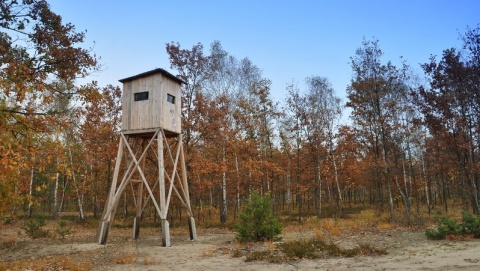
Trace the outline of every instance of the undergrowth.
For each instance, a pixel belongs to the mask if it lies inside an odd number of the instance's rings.
[[[60,270],[81,271],[85,271],[89,270],[93,267],[93,263],[85,262],[80,263],[73,261],[75,260],[68,256],[50,256],[34,260],[28,259],[27,261],[26,259],[4,262],[0,262],[0,271],[15,270]]]
[[[251,241],[273,240],[282,232],[283,226],[272,212],[272,200],[269,194],[262,197],[260,197],[256,191],[252,195],[251,200],[245,205],[243,213],[240,214],[240,221],[235,228],[237,233],[236,237],[240,242]]]
[[[59,235],[61,239],[65,239],[65,236],[70,235],[72,232],[71,228],[67,226],[67,222],[64,220],[60,220],[58,223],[59,226],[56,230],[55,228],[55,232]]]
[[[22,227],[22,228],[28,236],[34,239],[45,237],[48,235],[48,231],[43,229],[43,228],[46,224],[46,220],[45,216],[39,215],[37,215],[33,218],[31,218],[26,221],[25,222]]]
[[[376,248],[368,244],[361,244],[353,248],[348,249],[344,249],[331,242],[327,242],[320,238],[316,237],[308,240],[295,240],[279,243],[273,243],[269,249],[248,251],[245,255],[247,262],[254,261],[283,262],[292,261],[302,259],[315,259],[331,257],[349,257],[362,256],[383,255],[387,254],[386,250]],[[238,249],[233,251],[233,256],[238,257],[242,256],[242,252]]]
[[[474,238],[480,238],[480,216],[475,216],[470,213],[466,211],[462,211],[462,221],[458,222],[446,216],[434,216],[434,220],[436,221],[437,225],[437,229],[426,229],[425,232],[427,238],[433,240],[438,240],[445,239],[449,236],[471,236]]]

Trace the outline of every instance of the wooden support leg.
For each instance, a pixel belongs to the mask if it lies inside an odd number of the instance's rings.
[[[140,231],[140,224],[142,213],[143,207],[142,209],[143,205],[142,199],[143,201],[143,191],[144,185],[143,181],[138,183],[137,192],[136,212],[136,216],[134,220],[133,239],[136,240],[138,239]],[[143,158],[140,162],[140,166],[143,171],[145,167],[145,158]],[[146,146],[146,141],[142,141],[142,154],[145,150]]]
[[[98,243],[101,245],[105,245],[107,240],[109,228],[109,222],[107,221],[103,221],[101,222],[99,238]]]
[[[134,218],[133,229],[133,239],[136,240],[138,239],[140,231],[140,216],[139,218],[138,216]]]
[[[170,241],[169,224],[166,218],[161,220],[162,234],[162,246],[165,247],[169,247],[171,246]]]
[[[189,226],[190,236],[190,240],[194,241],[197,240],[196,230],[195,221],[193,217],[191,215],[189,218]]]
[[[135,216],[134,220],[133,239],[137,240],[139,236],[140,230],[140,224],[142,213],[143,201],[142,203],[143,197],[143,182],[142,182],[138,184],[137,193],[136,213],[136,218]]]
[[[166,220],[167,214],[167,207],[165,191],[165,175],[164,160],[164,156],[163,133],[158,133],[158,137],[157,141],[158,145],[158,157],[159,179],[160,201],[159,203],[160,207],[160,211],[162,231],[162,246],[169,247],[170,245],[169,222]]]
[[[179,135],[180,153],[181,174],[184,191],[185,202],[187,206],[189,215],[189,222],[190,240],[196,240],[197,238],[195,222],[192,211],[191,206],[189,191],[187,177],[187,175],[185,159],[183,147],[183,142],[182,135]]]
[[[114,211],[110,211],[110,213],[107,213],[107,210],[112,210],[112,206],[115,206],[115,195],[121,161],[124,153],[123,148],[124,143],[122,139],[120,139],[116,162],[113,179],[110,189],[106,204],[104,208],[104,212],[102,215],[102,220],[100,224],[100,228],[98,242],[99,244],[104,245],[106,244],[109,229],[111,220],[113,220]]]

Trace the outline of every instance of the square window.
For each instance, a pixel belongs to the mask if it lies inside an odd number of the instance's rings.
[[[148,94],[150,93],[146,92],[137,92],[139,93],[134,93],[134,101],[137,101],[148,100],[149,95]]]
[[[171,95],[172,94],[167,94],[167,101],[170,103],[175,104],[175,96]]]

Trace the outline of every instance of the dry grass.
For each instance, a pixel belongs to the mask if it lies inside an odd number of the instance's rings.
[[[37,259],[26,259],[4,262],[0,262],[0,271],[15,270],[60,270],[81,271],[85,271],[89,270],[93,267],[93,263],[89,262],[75,262],[71,257],[67,256],[48,256],[48,257]]]
[[[229,248],[227,247],[221,247],[217,249],[217,253],[226,255],[231,254],[231,252]]]
[[[115,264],[122,265],[134,264],[136,263],[146,265],[155,265],[160,263],[161,262],[151,257],[140,256],[133,252],[126,252],[124,253],[119,255],[109,261]]]
[[[112,262],[116,264],[131,264],[136,262],[137,258],[136,254],[132,252],[128,253],[125,253],[118,256],[112,259]]]
[[[141,262],[144,264],[142,265],[153,265],[160,264],[160,261],[156,260],[152,258],[148,258],[146,257],[144,258],[143,258]]]
[[[314,232],[314,234],[315,238],[320,239],[324,239],[325,237],[325,233],[320,229],[316,229]]]
[[[387,254],[386,250],[376,248],[368,244],[360,244],[352,248],[344,249],[340,247],[332,242],[326,241],[317,237],[309,239],[289,240],[289,241],[277,243],[271,242],[243,249],[246,253],[242,253],[239,249],[233,250],[233,256],[238,257],[245,256],[245,262],[258,261],[266,261],[274,263],[289,262],[301,259],[313,259],[335,257],[347,257],[364,256],[383,255]]]
[[[395,228],[397,226],[393,223],[389,222],[379,222],[376,226],[377,229],[382,230],[390,230]]]
[[[207,250],[202,252],[201,255],[202,257],[206,257],[209,258],[214,256],[216,251],[217,250],[212,249],[211,250]]]
[[[231,255],[233,250],[231,248],[225,247],[217,247],[219,248],[203,251],[201,255],[203,257],[204,257],[208,258],[220,255]]]
[[[16,236],[7,236],[9,237],[5,237],[1,242],[1,246],[6,247],[11,247],[16,245],[18,241],[18,237]]]
[[[391,221],[389,214],[380,212],[374,209],[365,209],[349,214],[344,218],[326,218],[318,219],[316,216],[306,217],[303,224],[295,223],[290,223],[284,227],[284,237],[285,241],[289,241],[293,239],[298,239],[299,235],[296,233],[302,233],[300,238],[311,238],[327,240],[332,240],[340,238],[343,236],[368,232],[387,231],[393,230],[403,225]]]
[[[321,227],[331,236],[339,235],[341,232],[342,225],[341,224],[342,221],[338,220],[334,220],[334,219],[329,218],[321,221]]]

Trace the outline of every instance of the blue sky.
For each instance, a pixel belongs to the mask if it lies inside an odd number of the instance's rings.
[[[441,55],[442,50],[452,47],[460,47],[459,33],[464,33],[467,26],[476,27],[480,22],[480,1],[474,0],[359,1],[305,1],[299,0],[279,1],[218,1],[166,1],[83,0],[79,1],[59,0],[49,0],[52,10],[63,17],[64,21],[73,23],[78,31],[87,30],[86,46],[94,46],[94,51],[100,58],[105,70],[89,77],[88,81],[97,80],[102,87],[108,84],[121,85],[117,80],[156,68],[164,68],[175,74],[170,68],[165,46],[167,42],[174,41],[189,49],[198,42],[203,44],[207,54],[210,44],[215,40],[219,40],[225,50],[238,59],[247,57],[263,71],[263,76],[273,82],[271,92],[275,101],[281,101],[287,96],[286,85],[294,81],[302,88],[306,77],[317,75],[328,78],[339,97],[346,101],[345,90],[351,79],[350,59],[361,45],[363,37],[370,39],[379,39],[381,49],[385,52],[384,60],[398,63],[401,55],[416,71],[421,72],[418,64],[427,62],[430,55]]]

